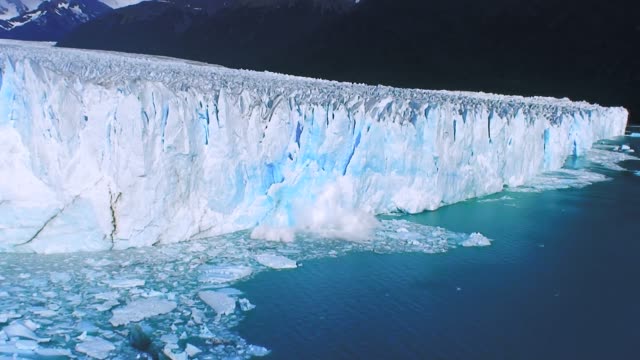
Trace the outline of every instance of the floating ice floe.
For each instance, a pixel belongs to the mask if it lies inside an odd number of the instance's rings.
[[[171,360],[187,360],[188,356],[186,352],[176,353],[174,353],[172,347],[168,345],[166,345],[163,349],[163,354],[169,358]]]
[[[95,305],[95,309],[101,312],[110,310],[114,307],[119,305],[120,303],[116,300],[108,300],[103,303]]]
[[[218,316],[226,315],[230,315],[235,311],[236,305],[236,299],[226,294],[220,292],[212,291],[201,291],[198,295],[203,302],[204,302],[215,311]]]
[[[202,352],[200,349],[195,346],[188,343],[187,342],[185,349],[185,351],[189,357],[193,357]]]
[[[131,288],[135,287],[144,286],[145,284],[145,280],[139,279],[109,279],[111,280],[106,280],[105,283],[109,285],[112,288]]]
[[[254,345],[249,345],[247,351],[248,354],[252,356],[261,357],[268,355],[270,352],[269,350],[263,347]]]
[[[628,135],[629,136],[635,138],[640,138],[640,133],[637,133],[633,132]]]
[[[3,328],[2,330],[8,337],[13,338],[22,338],[32,340],[39,342],[49,342],[51,338],[41,338],[37,336],[34,332],[22,323],[18,321],[15,321]]]
[[[131,322],[136,322],[151,317],[171,312],[176,308],[177,304],[174,302],[162,299],[154,298],[136,300],[122,307],[112,310],[113,315],[109,322],[114,326],[126,325]]]
[[[0,324],[6,323],[11,320],[14,319],[20,318],[22,315],[12,312],[8,313],[0,313]]]
[[[53,348],[38,348],[34,350],[34,354],[44,357],[48,357],[55,358],[59,357],[64,358],[72,358],[74,357],[71,352],[71,351],[67,349]]]
[[[256,261],[265,266],[274,269],[291,269],[297,267],[297,262],[280,255],[272,254],[260,254],[255,256]]]
[[[462,246],[467,247],[483,246],[487,246],[491,245],[491,240],[481,234],[476,232],[477,233],[472,233],[468,238],[461,243]]]
[[[239,304],[241,310],[247,312],[245,311],[249,311],[255,308],[255,305],[251,304],[249,300],[245,298],[242,298],[238,300],[238,304]]]
[[[72,279],[71,278],[70,274],[63,272],[52,272],[50,275],[50,280],[54,283],[64,283],[68,282]]]
[[[102,360],[107,358],[111,352],[115,350],[116,348],[112,343],[106,340],[99,337],[85,336],[80,343],[76,344],[75,350],[79,352],[87,355],[90,357]]]
[[[217,284],[220,284],[233,282],[249,276],[252,274],[253,270],[251,267],[242,265],[201,265],[198,269],[201,274],[198,279],[202,282]]]

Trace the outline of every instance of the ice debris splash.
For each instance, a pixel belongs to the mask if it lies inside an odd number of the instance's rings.
[[[459,246],[487,246],[491,241],[479,233],[463,234],[401,220],[383,220],[368,241],[349,242],[334,238],[299,236],[292,242],[266,242],[251,240],[248,232],[240,232],[201,241],[140,249],[62,255],[8,254],[0,258],[2,272],[0,292],[0,357],[38,358],[47,356],[113,359],[155,358],[161,354],[170,359],[219,359],[224,358],[245,359],[269,354],[269,349],[248,343],[232,330],[255,305],[233,285],[265,270],[290,271],[306,260],[361,251],[384,253],[407,252],[440,253]]]
[[[519,186],[543,172],[560,169],[569,155],[584,156],[596,140],[624,134],[628,113],[622,108],[607,108],[566,99],[530,98],[479,93],[415,90],[342,83],[237,70],[165,58],[96,51],[55,48],[46,45],[2,40],[0,47],[0,153],[7,155],[0,158],[0,251],[52,253],[120,249],[193,240],[255,228],[254,237],[290,241],[299,232],[358,240],[365,239],[376,231],[374,215],[392,212],[414,213]]]

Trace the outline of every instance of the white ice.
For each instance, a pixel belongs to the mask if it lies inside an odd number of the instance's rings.
[[[251,267],[242,265],[201,265],[198,269],[201,275],[199,276],[198,281],[215,284],[220,284],[229,283],[250,276],[254,270]]]
[[[227,315],[231,314],[235,311],[236,305],[236,299],[226,294],[214,291],[202,291],[198,293],[199,298],[214,310],[218,316]]]
[[[478,247],[487,246],[491,245],[491,240],[481,234],[476,232],[469,235],[469,237],[461,243],[462,246],[467,247]]]
[[[280,255],[272,254],[260,254],[255,256],[256,261],[265,266],[274,269],[291,269],[297,267],[296,261],[292,260]]]
[[[19,321],[15,321],[5,327],[1,330],[10,338],[20,338],[24,339],[33,340],[37,342],[47,342],[51,340],[48,338],[42,338],[38,337],[35,333],[21,322]]]
[[[117,308],[112,311],[113,315],[109,322],[114,326],[126,325],[131,322],[137,322],[147,318],[171,312],[176,308],[177,304],[174,302],[162,299],[154,298],[143,299],[135,300],[122,307]]]
[[[110,342],[106,340],[99,337],[88,336],[84,336],[81,342],[76,345],[75,350],[88,356],[97,359],[106,359],[112,351],[116,349],[114,345]]]
[[[569,155],[584,156],[596,140],[624,134],[628,114],[624,108],[607,108],[566,99],[530,98],[479,93],[400,89],[325,81],[275,74],[235,70],[174,59],[96,51],[56,48],[40,44],[2,40],[0,44],[0,154],[0,219],[0,251],[26,251],[46,253],[117,249],[201,239],[224,233],[256,228],[255,236],[289,241],[299,232],[361,241],[371,239],[379,225],[373,215],[396,211],[415,213],[521,185],[543,172],[560,169]]]
[[[110,279],[105,281],[105,283],[109,285],[112,288],[129,288],[143,286],[145,285],[145,281],[141,279]]]

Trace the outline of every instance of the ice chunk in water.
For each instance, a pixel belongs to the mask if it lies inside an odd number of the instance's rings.
[[[249,300],[245,298],[243,298],[238,300],[239,305],[242,311],[249,311],[255,308],[255,305],[251,304]]]
[[[111,287],[114,288],[130,288],[134,287],[143,286],[145,285],[145,281],[140,279],[113,279],[111,280],[106,280],[105,283]]]
[[[198,354],[202,352],[200,349],[195,346],[188,343],[187,344],[185,350],[185,351],[189,357],[193,357]]]
[[[202,301],[203,301],[213,309],[219,316],[224,315],[229,315],[233,313],[235,309],[236,305],[236,300],[230,296],[226,294],[214,291],[201,291],[198,295]]]
[[[283,256],[272,254],[261,254],[256,256],[255,257],[256,261],[265,266],[275,269],[289,269],[298,267],[296,261],[287,258]]]
[[[113,326],[127,325],[130,322],[137,322],[149,317],[155,316],[168,313],[172,311],[176,308],[177,304],[174,302],[162,299],[154,298],[144,299],[136,300],[123,307],[119,308],[113,310],[113,315],[110,321]]]
[[[11,312],[13,313],[0,313],[0,324],[5,323],[13,319],[19,318],[22,316],[18,314]]]
[[[269,350],[263,347],[254,345],[249,345],[247,349],[247,353],[253,356],[262,357],[267,355],[271,352]]]
[[[101,312],[105,311],[110,310],[115,306],[119,305],[120,303],[116,300],[109,300],[105,302],[104,303],[95,305],[95,309]]]
[[[52,272],[50,275],[50,280],[54,283],[65,283],[70,281],[71,279],[71,275],[67,273],[63,272]]]
[[[23,324],[19,322],[14,322],[9,325],[3,328],[3,332],[9,337],[21,338],[33,340],[39,342],[47,342],[51,339],[40,338],[31,330]]]
[[[34,350],[38,348],[38,344],[36,341],[32,340],[19,340],[15,342],[15,346],[17,349],[26,350]]]
[[[42,357],[46,357],[59,358],[57,357],[66,358],[72,358],[72,356],[71,351],[67,349],[51,348],[37,348],[34,352],[38,355]]]
[[[477,233],[472,233],[468,238],[461,243],[462,246],[466,247],[483,246],[487,246],[491,245],[491,242],[488,238],[481,234],[476,232]]]
[[[85,354],[91,357],[98,359],[106,359],[111,351],[115,350],[115,346],[110,342],[98,337],[86,336],[81,343],[77,344],[75,348],[77,351]]]
[[[251,267],[240,265],[201,265],[198,269],[201,273],[198,281],[217,284],[228,283],[250,276],[253,272]]]
[[[166,345],[163,350],[163,354],[166,356],[171,360],[187,360],[188,358],[187,354],[185,352],[179,353],[173,353],[170,346]]]

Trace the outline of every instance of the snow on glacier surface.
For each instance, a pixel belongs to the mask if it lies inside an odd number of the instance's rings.
[[[273,240],[291,240],[300,232],[362,241],[374,235],[380,225],[374,215],[397,211],[415,213],[524,184],[544,172],[559,170],[569,155],[586,155],[596,140],[624,134],[628,113],[622,108],[607,108],[566,99],[528,98],[477,93],[399,89],[332,82],[267,73],[249,72],[166,58],[60,48],[4,40],[0,44],[0,153],[9,155],[0,158],[0,251],[55,252],[107,250],[201,239],[245,229],[254,229],[251,236]]]

